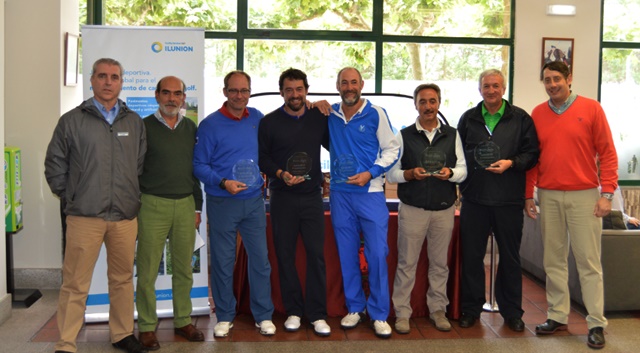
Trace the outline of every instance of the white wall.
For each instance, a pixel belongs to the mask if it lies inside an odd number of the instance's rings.
[[[80,87],[63,87],[64,32],[78,32],[78,0],[5,0],[4,22],[11,36],[5,37],[5,101],[12,103],[5,106],[5,143],[23,148],[23,191],[25,228],[14,239],[15,267],[19,269],[59,269],[61,265],[61,231],[58,200],[52,196],[43,175],[43,163],[47,145],[60,115],[81,102]],[[573,85],[575,92],[595,99],[597,94],[599,49],[600,0],[516,0],[516,9],[514,87],[514,103],[528,111],[547,98],[539,77],[542,37],[553,37],[574,38],[574,78]],[[578,14],[573,17],[552,17],[546,15],[546,6],[552,3],[576,4]],[[0,261],[0,277],[4,275],[4,261]],[[0,282],[0,299],[3,292]]]
[[[537,105],[548,99],[540,77],[542,42],[542,37],[565,38],[574,38],[574,60],[572,89],[575,93],[597,99],[600,40],[601,0],[516,0],[516,17],[515,40],[513,103],[529,112]],[[568,4],[576,6],[576,16],[547,16],[546,11],[549,4]]]
[[[61,227],[59,215],[59,202],[51,193],[44,177],[44,159],[47,145],[60,115],[79,103],[76,99],[78,87],[65,87],[63,79],[64,57],[64,34],[68,31],[78,34],[78,0],[5,0],[5,31],[13,35],[5,37],[5,83],[6,89],[4,97],[6,102],[12,102],[5,105],[5,143],[22,148],[23,204],[24,229],[14,236],[14,268],[60,269],[61,265]]]
[[[7,294],[6,275],[6,258],[5,233],[0,233],[0,325],[9,318],[11,314],[11,297]],[[1,72],[4,72],[5,65],[4,52],[5,45],[4,34],[4,10],[5,6],[3,0],[0,4],[0,68]],[[5,85],[3,80],[0,84],[0,145],[4,145],[4,123],[5,119],[4,110],[4,99]],[[0,173],[0,185],[4,185],[4,173]],[[0,224],[4,229],[5,224],[3,219]]]

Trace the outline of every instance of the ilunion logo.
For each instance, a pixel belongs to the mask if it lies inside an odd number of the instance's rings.
[[[156,53],[158,53],[162,51],[163,49],[163,45],[159,42],[153,42],[151,46],[151,50]]]

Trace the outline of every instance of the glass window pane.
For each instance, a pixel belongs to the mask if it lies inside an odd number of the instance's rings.
[[[79,25],[81,29],[82,25],[86,25],[87,23],[87,0],[80,0],[79,3]]]
[[[205,116],[220,108],[225,100],[222,90],[224,86],[223,79],[227,73],[236,69],[236,56],[237,42],[234,40],[205,39],[205,70],[204,74],[205,82],[205,104],[204,108]]]
[[[162,2],[143,0],[105,0],[106,25],[121,26],[167,26],[190,27],[200,27],[208,30],[235,31],[237,26],[236,20],[237,16],[237,1],[217,0],[197,0],[188,2],[181,0],[166,0]]]
[[[456,126],[461,115],[468,109],[476,105],[482,99],[478,90],[478,77],[482,71],[492,68],[500,69],[508,80],[509,47],[505,46],[482,45],[423,44],[415,43],[388,43],[383,46],[384,50],[382,92],[387,93],[394,93],[412,96],[414,90],[419,84],[430,82],[438,84],[442,92],[442,100],[440,108],[451,126]],[[405,125],[414,121],[418,114],[410,103],[406,108],[406,114],[399,116],[397,121],[391,121],[395,125]],[[505,98],[509,96],[509,87],[507,86]]]
[[[640,19],[637,15],[640,11],[640,0],[604,0],[603,25],[603,41],[635,42],[640,41]]]
[[[296,29],[319,30],[360,31],[372,31],[373,0],[325,1],[316,1],[312,0],[302,1],[278,0],[248,0],[249,15],[248,22],[248,27],[254,29]]]
[[[511,17],[510,2],[501,0],[465,0],[443,1],[403,0],[384,0],[384,19],[383,30],[385,34],[422,36],[459,37],[504,38],[510,38]]]
[[[375,64],[375,47],[373,43],[369,42],[306,41],[300,40],[291,41],[285,40],[245,40],[245,56],[244,69],[252,78],[252,93],[267,92],[279,92],[278,81],[281,72],[292,67],[302,70],[307,74],[310,87],[308,92],[315,92],[332,93],[336,92],[336,75],[341,68],[348,66],[354,66],[360,70],[365,81],[364,92],[375,92],[375,85],[373,81]]]
[[[601,103],[608,118],[619,160],[619,180],[640,180],[640,167],[636,164],[640,156],[640,141],[637,137],[637,131],[640,131],[640,119],[636,118],[633,112],[640,100],[640,50],[618,49],[603,49],[603,57],[601,94]]]

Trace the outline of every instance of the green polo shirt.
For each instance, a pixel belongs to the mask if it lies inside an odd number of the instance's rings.
[[[490,114],[486,108],[484,104],[482,104],[482,114],[485,121],[485,123],[488,129],[492,132],[499,121],[504,114],[505,109],[506,105],[503,98],[503,100],[502,104],[499,110],[494,114]]]

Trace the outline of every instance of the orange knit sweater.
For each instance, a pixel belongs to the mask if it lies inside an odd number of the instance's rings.
[[[548,100],[534,108],[531,115],[535,125],[539,140],[541,153],[538,164],[527,173],[526,198],[532,198],[534,185],[542,189],[572,191],[596,188],[601,184],[603,192],[613,193],[617,186],[618,171],[618,160],[611,132],[604,111],[597,101],[584,97],[578,96],[568,109],[558,116],[549,106]],[[596,160],[600,162],[600,178],[598,174]]]

